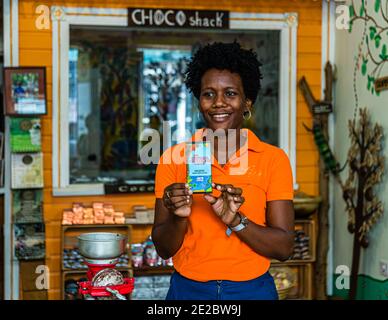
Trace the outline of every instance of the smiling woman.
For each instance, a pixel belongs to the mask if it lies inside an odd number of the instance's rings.
[[[222,43],[217,42],[199,49],[188,65],[185,84],[199,101],[199,108],[205,121],[205,127],[197,131],[191,139],[195,141],[211,141],[213,153],[213,161],[211,169],[213,193],[197,194],[192,191],[186,181],[186,163],[177,163],[166,155],[177,152],[183,143],[168,149],[161,158],[157,168],[155,188],[156,197],[155,212],[155,221],[152,232],[152,237],[159,255],[165,259],[172,257],[175,268],[167,298],[173,300],[206,299],[213,300],[254,299],[278,299],[273,277],[269,274],[270,259],[285,260],[292,254],[294,235],[293,188],[291,168],[287,156],[281,149],[262,142],[251,130],[242,129],[246,113],[250,114],[260,88],[261,78],[260,63],[252,50],[243,49],[238,42]],[[224,133],[213,137],[213,131]],[[221,158],[226,159],[226,163],[220,162]],[[240,169],[237,174],[236,165]]]

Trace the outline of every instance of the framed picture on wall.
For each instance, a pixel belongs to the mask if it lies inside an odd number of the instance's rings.
[[[46,78],[46,67],[4,67],[4,109],[5,115],[14,116],[43,115],[47,114]]]

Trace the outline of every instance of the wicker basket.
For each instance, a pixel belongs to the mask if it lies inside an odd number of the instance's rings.
[[[290,287],[282,289],[277,289],[279,300],[285,300],[288,296],[289,291],[294,287],[292,286],[290,286]]]
[[[295,285],[296,283],[295,275],[290,268],[286,267],[271,267],[270,270],[271,275],[274,277],[277,293],[278,291],[279,300],[283,300],[287,298],[290,291]],[[277,278],[278,278],[279,273],[284,274],[282,275],[287,275],[286,277],[290,284],[286,287],[280,288],[276,279]]]

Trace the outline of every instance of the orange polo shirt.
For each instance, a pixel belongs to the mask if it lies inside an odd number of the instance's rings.
[[[263,274],[269,269],[270,263],[269,259],[256,253],[233,233],[229,238],[226,234],[226,226],[216,215],[213,211],[210,204],[203,198],[203,194],[194,194],[191,214],[188,219],[188,228],[181,247],[173,257],[174,267],[180,274],[190,279],[198,281],[221,280],[244,281],[253,279]],[[293,179],[289,160],[284,151],[277,147],[264,143],[249,130],[245,128],[248,139],[246,147],[236,152],[223,167],[213,157],[212,172],[212,181],[216,183],[227,184],[242,188],[245,201],[239,210],[255,223],[264,226],[266,221],[266,202],[276,200],[293,200]],[[183,160],[185,156],[184,143],[180,143],[166,150],[160,159],[156,172],[155,193],[157,198],[163,198],[164,188],[173,183],[186,183],[186,166]],[[199,129],[193,136],[193,140],[202,141],[203,129]],[[247,164],[244,170],[240,163],[246,152],[248,153]],[[216,189],[212,195],[219,196],[220,192]]]

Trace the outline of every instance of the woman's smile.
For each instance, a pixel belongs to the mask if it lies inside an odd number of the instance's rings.
[[[217,111],[213,112],[209,112],[209,116],[211,117],[214,122],[222,123],[229,120],[233,112]]]

